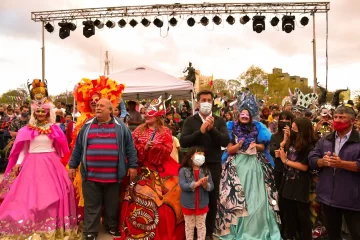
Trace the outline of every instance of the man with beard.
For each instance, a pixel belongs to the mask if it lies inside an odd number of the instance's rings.
[[[210,171],[215,186],[213,191],[209,193],[209,211],[206,220],[206,240],[212,240],[215,228],[215,224],[217,207],[217,200],[219,196],[219,187],[222,169],[221,162],[221,158],[222,154],[221,147],[226,147],[230,141],[228,131],[224,119],[212,114],[213,92],[206,90],[198,92],[197,96],[197,100],[200,104],[199,113],[189,117],[185,120],[181,135],[180,142],[182,147],[202,146],[205,150],[205,161]]]

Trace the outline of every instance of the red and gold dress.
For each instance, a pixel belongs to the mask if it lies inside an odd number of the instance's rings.
[[[153,135],[154,129],[148,129],[142,132],[141,132],[139,126],[133,133],[134,144],[138,153],[138,175],[135,181],[130,184],[126,192],[121,211],[120,230],[122,234],[122,239],[130,239],[143,240],[147,239],[164,240],[185,240],[184,221],[180,201],[181,190],[178,181],[178,173],[180,165],[170,156],[172,149],[172,136],[170,130],[166,128],[156,132],[153,138],[153,144],[151,148],[146,151],[145,146],[149,140]]]

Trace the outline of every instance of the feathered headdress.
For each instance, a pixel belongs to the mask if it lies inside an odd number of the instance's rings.
[[[153,100],[150,104],[146,112],[146,117],[159,117],[164,116],[165,112],[163,103],[162,96],[161,96],[158,98]]]
[[[255,121],[256,120],[259,118],[259,108],[257,104],[256,97],[252,94],[248,88],[247,87],[245,92],[239,92],[236,104],[237,104],[238,110],[240,112],[244,109],[248,109],[248,110]]]
[[[89,104],[92,100],[93,95],[98,94],[101,98],[105,98],[109,99],[114,107],[118,107],[122,93],[125,87],[123,84],[119,84],[115,81],[108,78],[104,76],[102,76],[97,79],[92,80],[84,78],[79,82],[74,91],[74,97],[77,102],[77,106],[78,110],[82,113],[87,113],[91,112]]]

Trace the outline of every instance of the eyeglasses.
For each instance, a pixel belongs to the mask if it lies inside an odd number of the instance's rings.
[[[102,125],[98,125],[97,136],[97,137],[102,138],[106,138],[110,137],[110,128],[109,130],[103,126]]]

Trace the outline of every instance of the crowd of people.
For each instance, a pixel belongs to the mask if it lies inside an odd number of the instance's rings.
[[[148,239],[166,240],[221,239],[259,239],[263,240],[296,239],[312,240],[327,235],[330,240],[339,240],[345,231],[354,239],[360,239],[360,139],[357,109],[349,102],[332,108],[320,106],[316,109],[300,109],[291,102],[260,107],[251,92],[231,103],[223,101],[222,106],[217,106],[212,92],[207,90],[197,93],[195,106],[185,99],[177,107],[169,101],[161,102],[157,99],[149,103],[131,100],[126,103],[120,98],[124,86],[104,77],[94,80],[82,79],[73,93],[77,103],[75,111],[57,100],[55,107],[48,97],[46,83],[34,79],[30,93],[32,102],[13,108],[4,105],[0,107],[0,125],[1,169],[6,172],[0,186],[0,239],[29,239],[36,236],[42,239],[97,239],[102,223],[107,232],[117,239],[143,240]]]

